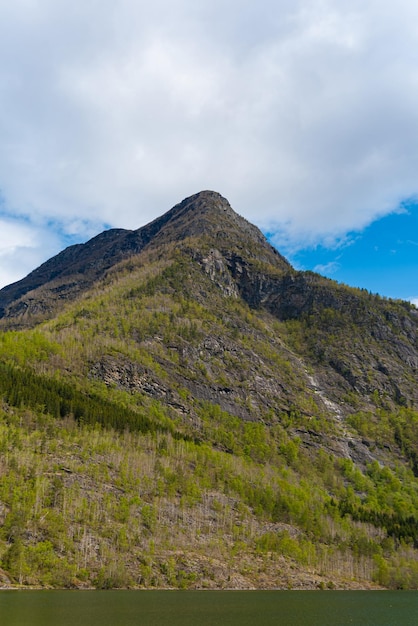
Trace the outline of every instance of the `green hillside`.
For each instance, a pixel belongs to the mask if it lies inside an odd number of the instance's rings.
[[[259,232],[222,204],[218,208],[203,196],[209,207],[186,203],[163,220],[143,249],[118,260],[85,287],[50,305],[55,282],[26,293],[17,304],[7,304],[0,341],[0,586],[233,588],[418,588],[418,416],[416,375],[418,364],[418,311],[406,303],[389,301],[308,273],[297,273],[264,242]],[[24,297],[34,312],[21,314]]]

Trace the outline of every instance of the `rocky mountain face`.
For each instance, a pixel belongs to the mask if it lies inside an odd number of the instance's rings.
[[[385,567],[398,571],[398,547],[408,545],[410,563],[416,561],[418,473],[418,309],[406,302],[388,300],[307,272],[297,272],[251,223],[237,215],[223,196],[206,190],[182,201],[161,217],[135,231],[112,229],[83,244],[69,247],[24,278],[0,291],[0,388],[6,420],[19,409],[119,429],[164,433],[143,444],[151,456],[141,460],[150,469],[140,488],[145,507],[158,505],[162,517],[182,530],[182,541],[193,542],[194,556],[203,568],[198,538],[187,535],[187,518],[203,528],[221,527],[220,516],[233,516],[235,530],[226,530],[229,557],[223,552],[222,571],[227,572],[237,536],[250,563],[255,553],[262,563],[276,551],[296,561],[301,579],[306,579],[308,562],[330,566],[332,553],[350,554],[351,569],[360,580],[385,584]],[[105,464],[103,489],[135,498],[133,473],[118,493],[119,475],[101,451],[95,462]],[[68,450],[62,482],[71,491],[81,455],[78,447]],[[166,544],[161,539],[160,566],[153,561],[142,566],[158,580],[169,581]],[[233,486],[218,482],[229,459],[234,459]],[[74,511],[74,555],[81,548],[79,512]],[[31,517],[30,525],[29,544],[47,532]],[[354,565],[358,533],[362,535],[362,576]],[[15,506],[2,495],[0,479],[0,506],[5,522]],[[91,532],[95,542],[109,550],[108,536],[95,528]],[[144,507],[136,512],[147,533],[158,523],[144,520]],[[107,514],[118,528],[123,515],[110,508]],[[4,570],[14,571],[13,557],[3,556]],[[207,445],[220,456],[202,462]],[[191,493],[198,484],[200,489],[199,514]],[[64,496],[51,497],[59,517]],[[252,573],[250,578],[255,586],[262,586],[262,574]],[[99,580],[97,554],[89,562]],[[254,529],[249,537],[239,529],[245,525]],[[177,560],[178,544],[171,549],[170,559]],[[9,552],[13,546],[10,531],[5,539]],[[274,586],[277,567],[265,585]],[[95,450],[104,450],[109,444],[95,442]],[[60,465],[55,447],[49,458]],[[133,515],[132,538],[139,532]],[[293,552],[288,554],[283,537],[290,542]],[[255,482],[263,487],[250,497]],[[82,480],[88,493],[91,477]],[[209,531],[202,543],[215,540]],[[44,467],[41,474],[54,475],[52,470]],[[416,580],[412,564],[408,580]],[[187,485],[177,477],[190,476]],[[132,556],[132,573],[138,564]]]
[[[105,279],[120,262],[153,252],[163,258],[171,244],[183,252],[217,288],[224,297],[240,299],[255,311],[264,311],[281,321],[298,323],[288,346],[315,368],[318,379],[335,402],[351,391],[367,397],[374,394],[389,402],[416,407],[418,402],[416,379],[418,368],[418,310],[408,303],[390,301],[334,282],[311,272],[297,272],[268,242],[257,228],[235,213],[225,198],[214,192],[206,191],[186,199],[162,216],[146,226],[134,231],[115,229],[103,232],[86,243],[71,246],[29,274],[26,278],[0,290],[0,322],[4,328],[20,328],[29,327],[58,313],[71,301],[79,298],[101,280]],[[205,303],[206,295],[199,292],[201,281],[197,276],[192,297]]]
[[[135,231],[120,229],[111,229],[100,234],[84,244],[77,244],[69,247],[36,269],[23,279],[0,290],[0,318],[9,320],[9,325],[22,325],[31,324],[58,311],[63,302],[74,299],[83,293],[120,261],[141,253],[146,249],[170,242],[179,243],[189,237],[213,237],[223,251],[230,246],[236,246],[238,250],[246,243],[253,247],[260,246],[256,253],[263,259],[269,259],[274,265],[288,267],[288,263],[268,244],[260,231],[235,213],[223,197],[213,192],[203,192],[183,201],[161,217],[149,224]],[[244,255],[250,251],[242,249]]]

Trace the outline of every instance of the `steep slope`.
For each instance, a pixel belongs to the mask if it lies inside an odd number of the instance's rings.
[[[296,272],[268,243],[258,229],[239,217],[219,194],[204,191],[183,201],[162,217],[138,231],[109,231],[80,247],[72,247],[43,266],[47,281],[36,286],[41,268],[3,293],[5,330],[0,333],[0,449],[6,452],[0,466],[0,567],[13,583],[61,586],[312,587],[327,585],[342,588],[372,585],[418,587],[418,513],[417,310],[406,303],[388,301],[309,273]],[[65,294],[52,308],[52,298],[58,283]],[[10,330],[18,324],[29,324],[25,330]],[[28,304],[22,317],[19,307]]]
[[[29,327],[56,314],[69,302],[81,296],[120,262],[152,250],[163,256],[166,246],[174,245],[200,266],[226,295],[242,298],[252,309],[268,311],[279,320],[288,322],[293,348],[315,367],[319,383],[334,402],[342,403],[347,393],[355,392],[365,397],[378,394],[383,404],[416,406],[418,402],[418,388],[415,383],[418,369],[418,310],[407,303],[387,301],[363,291],[348,288],[310,272],[296,272],[289,264],[266,240],[258,229],[236,214],[225,199],[215,192],[205,191],[188,198],[148,225],[135,231],[115,230],[106,231],[83,245],[71,246],[20,281],[0,290],[0,318],[3,328]],[[196,278],[194,298],[199,299],[199,278]]]
[[[244,239],[254,247],[258,247],[258,255],[263,249],[263,257],[278,265],[288,266],[287,262],[268,244],[260,231],[235,213],[225,199],[217,193],[206,191],[186,199],[162,216],[144,227],[134,231],[115,229],[103,232],[86,243],[71,246],[46,262],[23,279],[0,290],[0,317],[8,321],[8,326],[19,326],[32,325],[58,311],[65,302],[76,298],[89,288],[111,268],[120,261],[142,252],[148,245],[181,241],[190,236],[211,236],[225,246],[234,245],[239,248],[241,235],[245,234]]]

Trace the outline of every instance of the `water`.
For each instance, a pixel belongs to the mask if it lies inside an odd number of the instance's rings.
[[[418,622],[418,592],[366,591],[343,592],[297,591],[136,591],[2,591],[0,595],[0,626],[193,626],[377,626],[416,626]]]

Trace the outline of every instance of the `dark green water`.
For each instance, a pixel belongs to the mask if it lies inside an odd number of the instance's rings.
[[[233,591],[180,592],[176,591],[5,591],[0,593],[0,626],[216,626],[343,626],[347,625],[364,626],[418,626],[418,592],[339,592]]]

